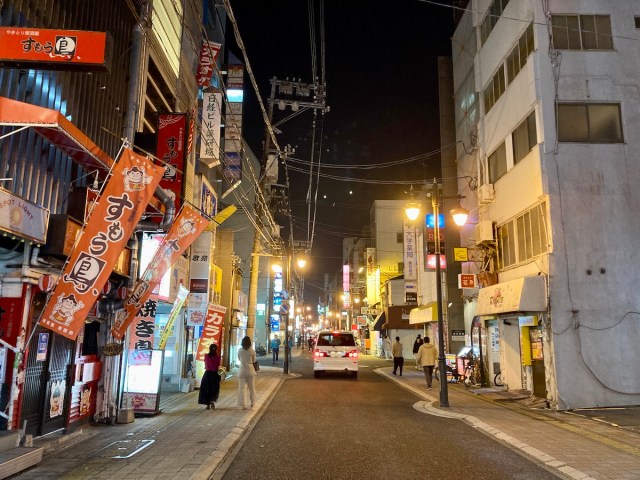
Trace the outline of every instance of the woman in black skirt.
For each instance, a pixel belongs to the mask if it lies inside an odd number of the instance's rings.
[[[198,403],[201,404],[206,405],[206,409],[215,409],[215,403],[218,399],[220,387],[221,378],[218,372],[219,366],[220,368],[221,358],[217,351],[217,345],[211,344],[209,348],[209,353],[204,355],[205,372],[202,378],[200,386]]]

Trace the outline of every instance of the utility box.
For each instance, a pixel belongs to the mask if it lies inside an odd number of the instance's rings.
[[[495,241],[493,226],[492,222],[485,220],[478,223],[475,228],[475,241],[476,245],[484,244],[489,243],[494,243]]]

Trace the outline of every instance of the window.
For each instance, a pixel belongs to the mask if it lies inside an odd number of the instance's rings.
[[[557,49],[574,50],[609,50],[613,49],[613,43],[610,18],[608,15],[552,15],[552,25],[553,47]]]
[[[480,27],[481,40],[481,44],[485,43],[507,5],[510,0],[494,0],[489,7],[488,12],[482,23]]]
[[[511,53],[507,58],[507,79],[510,84],[519,72],[525,65],[528,57],[534,50],[534,45],[533,24],[530,24],[520,38],[517,45],[514,48]]]
[[[640,28],[640,17],[636,16],[635,18],[634,16],[635,28]]]
[[[516,164],[524,158],[533,148],[537,143],[537,136],[535,116],[535,111],[530,113],[528,117],[515,129],[512,136],[513,150],[513,154],[514,164]]]
[[[504,70],[504,65],[501,65],[491,81],[487,87],[484,91],[484,98],[485,114],[487,113],[502,95],[506,89]]]
[[[623,137],[620,104],[593,103],[557,103],[558,142],[567,142],[606,143],[623,143]]]
[[[501,269],[524,262],[544,253],[547,251],[546,230],[544,220],[545,204],[543,203],[534,207],[516,218],[497,228],[498,248],[498,264]]]
[[[333,347],[344,346],[355,346],[355,342],[353,334],[347,333],[330,332],[328,333],[323,333],[318,335],[317,346],[329,346]]]
[[[507,172],[506,147],[503,141],[502,144],[488,157],[489,179],[490,183],[494,183],[500,178]]]

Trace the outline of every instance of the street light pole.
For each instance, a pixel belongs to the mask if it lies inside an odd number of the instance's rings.
[[[436,287],[437,303],[438,325],[438,367],[440,374],[440,407],[449,407],[448,394],[447,372],[446,368],[445,353],[443,310],[442,291],[442,274],[440,254],[441,254],[440,239],[438,183],[434,179],[432,191],[432,206],[434,214],[434,235],[436,267]]]

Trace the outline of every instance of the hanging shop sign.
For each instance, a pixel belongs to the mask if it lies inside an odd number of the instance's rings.
[[[47,229],[49,218],[49,211],[42,207],[18,196],[0,187],[0,230],[13,235],[42,244],[46,243]]]
[[[164,275],[184,252],[206,228],[210,221],[189,204],[184,204],[175,221],[158,247],[151,261],[147,266],[143,274],[125,301],[123,310],[118,311],[112,333],[116,339],[121,340],[131,322],[139,310],[159,283]]]
[[[197,82],[200,87],[206,87],[210,85],[213,73],[215,69],[216,60],[222,45],[211,41],[203,40],[202,46],[200,51],[199,62],[196,78]]]
[[[200,153],[200,160],[211,168],[220,164],[220,156],[221,144],[220,140],[221,118],[222,92],[204,92],[203,97],[201,120]]]
[[[163,189],[168,190],[175,204],[176,212],[180,207],[180,201],[182,197],[182,191],[185,151],[185,139],[187,115],[182,113],[171,113],[169,114],[161,114],[158,118],[158,128],[156,156],[165,163],[167,168],[161,180],[160,185]]]
[[[152,294],[139,311],[134,319],[129,344],[129,349],[139,351],[153,351],[155,330],[155,320],[158,300],[157,296]]]
[[[106,343],[103,349],[103,354],[106,356],[116,356],[120,355],[123,351],[123,344],[121,343]]]
[[[410,222],[404,222],[404,234],[403,238],[404,242],[404,281],[417,281],[417,262],[416,239],[416,230]]]
[[[76,69],[89,70],[109,70],[111,61],[111,37],[105,32],[47,29],[13,26],[15,27],[0,27],[0,65],[7,67],[29,67],[32,63],[37,63],[37,68],[61,69],[68,70]]]
[[[102,221],[90,222],[83,226],[81,235],[40,317],[40,323],[45,327],[72,340],[76,339],[83,327],[89,311],[97,299],[109,277],[117,260],[129,239],[135,226],[139,221],[162,176],[164,168],[155,165],[145,158],[126,149],[117,163],[116,163],[92,214]]]
[[[458,274],[458,288],[463,289],[476,288],[478,287],[477,278],[476,274]]]

